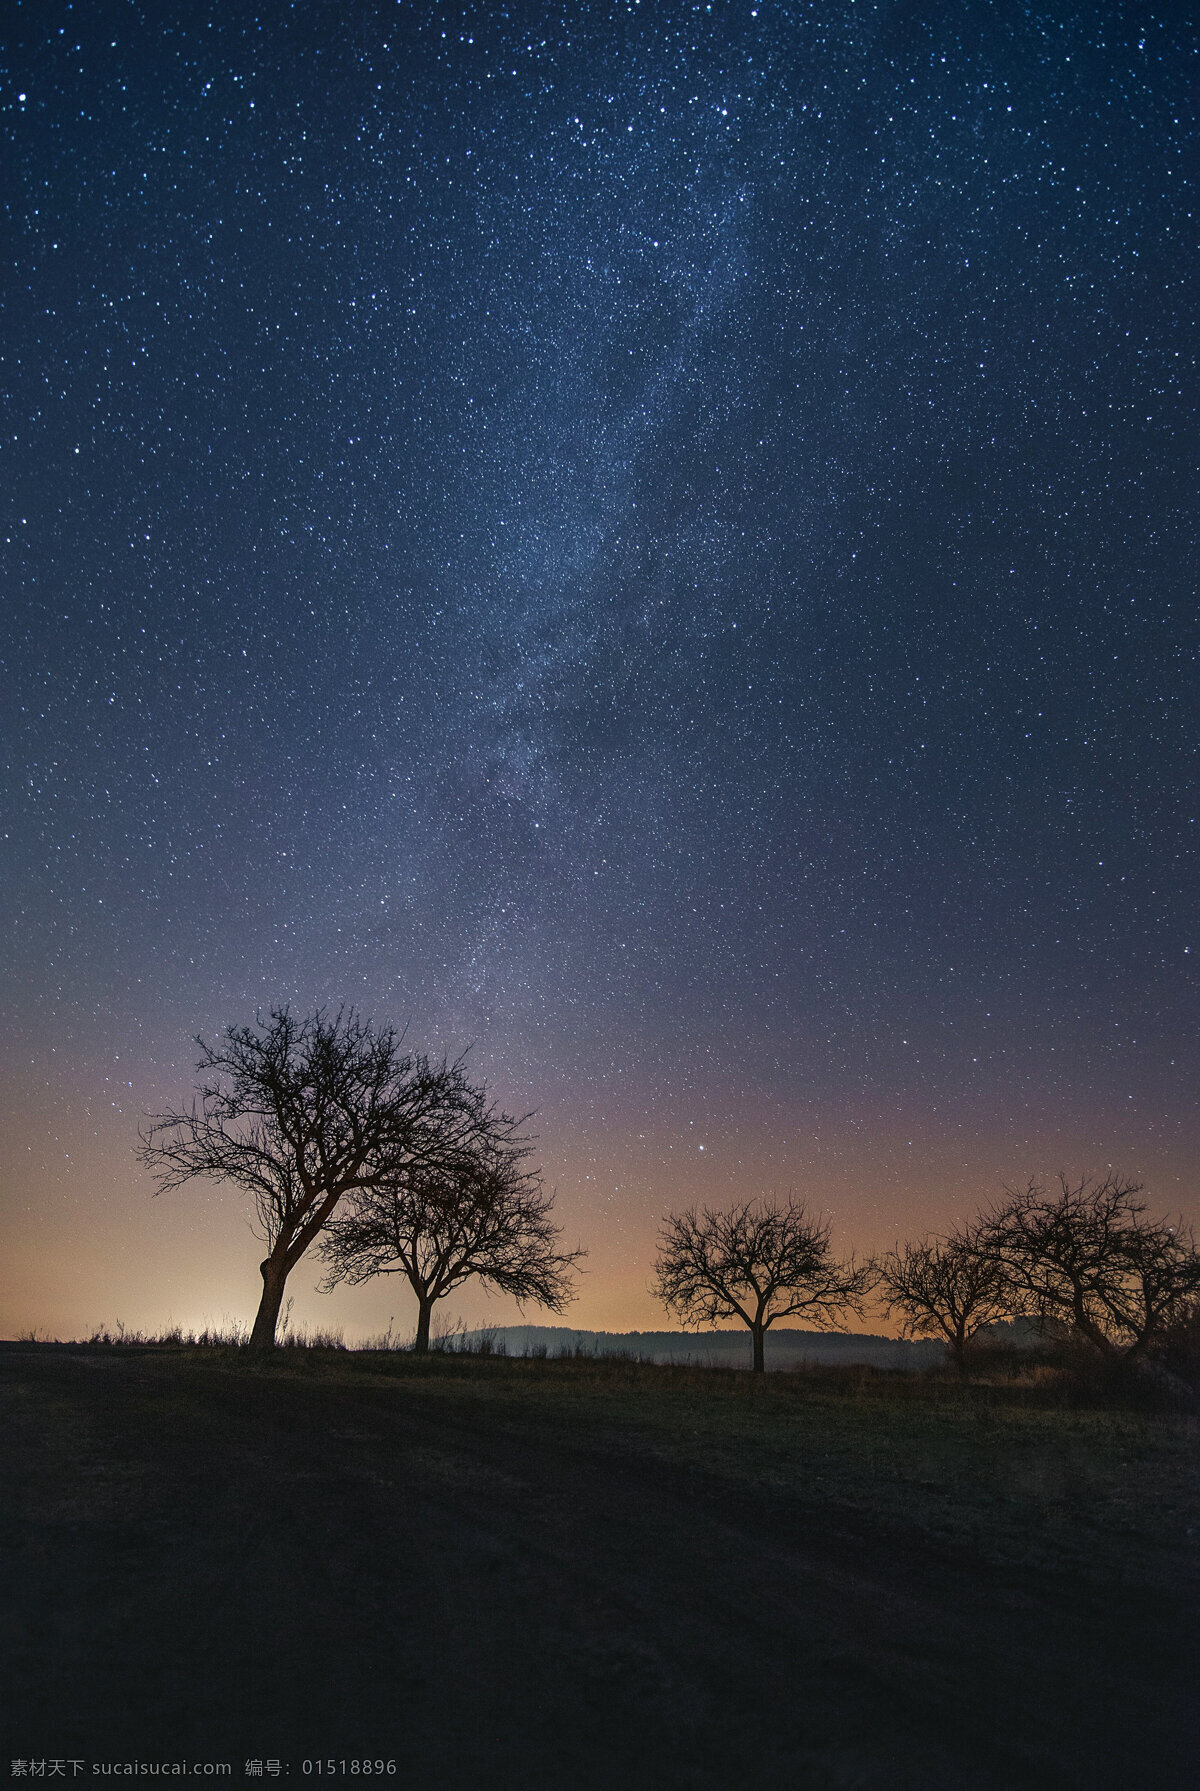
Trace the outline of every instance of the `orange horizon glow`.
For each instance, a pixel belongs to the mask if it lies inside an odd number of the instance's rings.
[[[539,1114],[540,1157],[566,1242],[590,1251],[574,1305],[559,1318],[467,1285],[442,1305],[443,1324],[547,1324],[614,1333],[679,1329],[649,1291],[658,1224],[666,1213],[694,1203],[719,1207],[761,1193],[792,1191],[831,1217],[835,1251],[869,1253],[966,1219],[1030,1174],[1118,1168],[1144,1181],[1153,1207],[1195,1221],[1194,1140],[1131,1122],[1107,1131],[1079,1115],[1073,1129],[997,1124],[989,1134],[966,1141],[945,1124],[914,1120],[867,1134],[858,1124],[826,1122],[818,1134],[798,1124],[782,1136],[776,1124],[704,1125],[699,1114],[670,1126],[623,1128],[617,1119],[585,1125],[564,1107]],[[9,1159],[29,1165],[19,1185],[13,1176],[8,1199],[8,1249],[0,1280],[0,1335],[80,1339],[107,1325],[155,1334],[178,1324],[185,1332],[250,1323],[258,1302],[261,1246],[251,1230],[249,1206],[234,1190],[202,1184],[162,1197],[134,1161],[131,1115],[114,1109],[66,1110],[15,1100]],[[413,1327],[416,1304],[401,1277],[382,1277],[362,1288],[317,1293],[320,1264],[310,1254],[289,1278],[293,1327],[340,1330],[351,1346],[391,1327],[401,1337]],[[894,1336],[898,1328],[874,1308],[845,1329]]]

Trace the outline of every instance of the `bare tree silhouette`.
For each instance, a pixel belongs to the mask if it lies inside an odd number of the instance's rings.
[[[153,1115],[141,1132],[140,1159],[156,1176],[160,1193],[200,1177],[229,1182],[253,1196],[259,1231],[269,1249],[260,1267],[264,1288],[250,1340],[253,1348],[272,1347],[288,1274],[322,1231],[345,1196],[403,1176],[415,1167],[464,1149],[479,1130],[486,1109],[481,1093],[468,1084],[461,1063],[438,1063],[406,1051],[392,1027],[377,1027],[346,1009],[332,1016],[320,1009],[300,1020],[285,1006],[253,1026],[229,1027],[217,1046],[199,1039],[201,1081],[190,1109]]]
[[[1074,1183],[1060,1172],[1057,1193],[1034,1180],[985,1217],[978,1230],[978,1245],[992,1257],[1005,1279],[1011,1309],[1025,1316],[1062,1322],[1105,1358],[1131,1360],[1143,1356],[1170,1325],[1182,1317],[1200,1292],[1200,1257],[1190,1228],[1182,1222],[1150,1221],[1142,1183],[1111,1172],[1101,1179],[1085,1175]]]
[[[967,1346],[980,1330],[1006,1316],[1010,1309],[1004,1276],[996,1257],[982,1250],[969,1230],[941,1238],[927,1237],[900,1245],[879,1260],[880,1282],[887,1311],[902,1313],[905,1336],[942,1336],[957,1366],[963,1368]]]
[[[803,1202],[766,1198],[741,1203],[724,1212],[692,1209],[668,1216],[661,1229],[653,1293],[687,1325],[711,1324],[723,1318],[736,1317],[751,1329],[754,1372],[765,1371],[765,1332],[782,1317],[803,1316],[817,1328],[829,1328],[848,1313],[858,1313],[877,1276],[873,1263],[839,1262],[831,1258],[829,1223],[809,1215]]]
[[[538,1172],[527,1165],[532,1147],[520,1134],[522,1122],[489,1108],[466,1147],[409,1166],[403,1175],[358,1191],[328,1227],[319,1253],[328,1265],[327,1288],[342,1280],[357,1285],[378,1274],[399,1273],[406,1278],[419,1302],[414,1352],[427,1353],[433,1306],[472,1277],[498,1291],[561,1313],[574,1297],[572,1271],[586,1252],[558,1249],[559,1232],[550,1219],[554,1199],[544,1193]]]

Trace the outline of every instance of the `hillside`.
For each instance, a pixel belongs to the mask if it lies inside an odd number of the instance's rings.
[[[463,1791],[726,1791],[746,1778],[790,1791],[1181,1791],[1195,1783],[1196,1455],[1190,1418],[1064,1408],[1029,1390],[831,1369],[763,1377],[605,1359],[546,1360],[282,1350],[266,1362],[232,1349],[0,1346],[3,1656],[10,1761],[81,1761],[81,1774],[137,1771],[137,1761],[227,1762],[230,1783],[261,1782],[270,1760],[289,1778],[386,1774],[397,1786]]]
[[[581,1352],[600,1355],[625,1355],[660,1364],[683,1363],[750,1370],[750,1334],[744,1329],[702,1332],[656,1331],[608,1332],[539,1325],[510,1325],[467,1331],[461,1342],[468,1348],[491,1347],[496,1353],[521,1356],[545,1352],[551,1356]],[[944,1346],[933,1340],[909,1341],[868,1334],[846,1334],[777,1327],[767,1332],[766,1361],[767,1371],[792,1369],[807,1364],[845,1365],[862,1364],[880,1368],[911,1371],[936,1366],[944,1359]]]

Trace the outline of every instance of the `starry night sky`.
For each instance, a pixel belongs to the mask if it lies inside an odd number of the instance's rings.
[[[569,1235],[593,1251],[576,1322],[614,1328],[665,1322],[647,1291],[656,1221],[671,1204],[791,1188],[833,1212],[838,1245],[868,1248],[954,1220],[1034,1170],[1118,1167],[1146,1177],[1157,1205],[1196,1213],[1195,443],[1195,35],[1176,6],[925,4],[268,4],[41,0],[11,7],[0,95],[6,162],[3,323],[5,1095],[8,1331],[253,1313],[259,1259],[236,1196],[198,1189],[154,1202],[132,1156],[139,1114],[190,1093],[193,1040],[279,1001],[353,1003],[471,1061],[510,1108],[536,1108],[541,1153]],[[299,1317],[357,1325],[410,1317],[398,1289],[316,1297],[304,1265],[293,1278]],[[516,1316],[473,1294],[456,1311]]]

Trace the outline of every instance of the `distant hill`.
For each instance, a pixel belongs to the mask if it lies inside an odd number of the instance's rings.
[[[557,1326],[519,1325],[479,1328],[448,1344],[474,1349],[489,1340],[495,1350],[512,1356],[569,1354],[580,1351],[597,1354],[627,1354],[661,1363],[688,1363],[750,1369],[751,1339],[747,1329],[693,1333],[665,1331],[617,1333],[581,1330]],[[866,1364],[888,1369],[913,1370],[934,1367],[944,1359],[944,1345],[932,1340],[906,1341],[876,1335],[817,1332],[780,1327],[769,1330],[766,1341],[766,1366],[769,1371],[793,1368],[806,1364]]]

